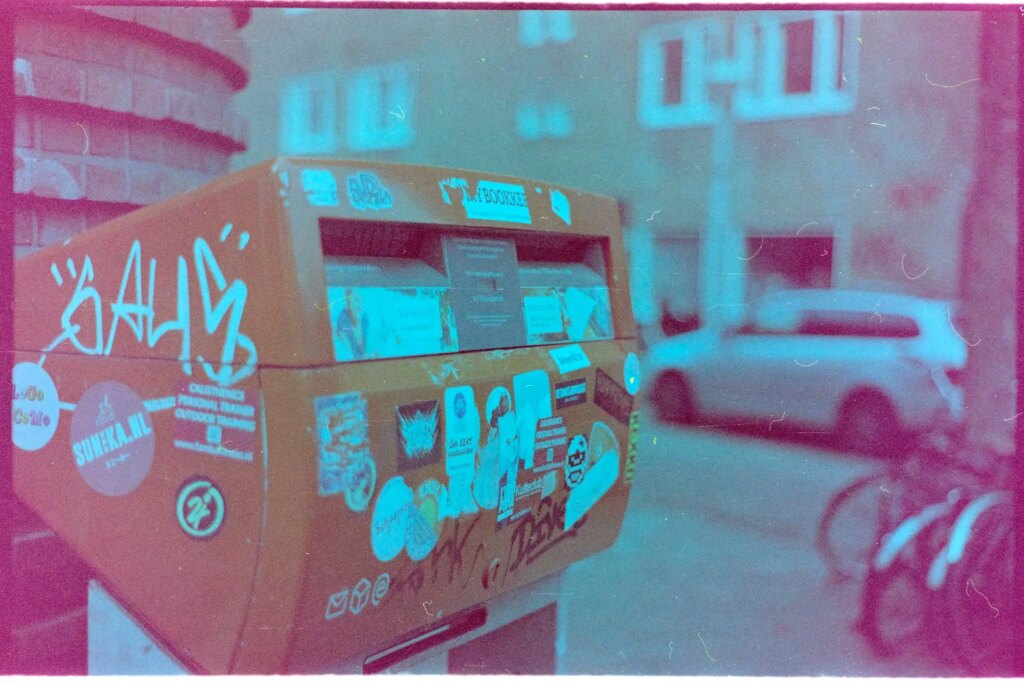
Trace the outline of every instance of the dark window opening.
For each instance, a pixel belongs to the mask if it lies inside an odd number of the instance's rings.
[[[814,27],[814,20],[806,20],[784,24],[785,38],[785,90],[786,94],[809,93],[812,89]]]
[[[865,311],[827,311],[813,310],[805,312],[797,333],[801,335],[828,336],[851,336],[856,337],[905,339],[919,336],[920,331],[915,321],[909,317]]]
[[[751,259],[747,262],[747,299],[752,301],[771,291],[796,288],[828,288],[832,286],[833,237],[829,236],[814,236],[807,235],[787,237],[747,237],[747,256]]]
[[[682,103],[683,72],[683,39],[674,39],[662,43],[664,66],[664,86],[662,92],[662,104],[669,105],[676,105]]]

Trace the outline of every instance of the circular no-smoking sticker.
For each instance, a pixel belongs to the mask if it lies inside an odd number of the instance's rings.
[[[189,536],[196,539],[207,539],[213,537],[222,527],[226,510],[223,496],[216,484],[206,478],[198,478],[187,481],[180,489],[177,497],[176,512],[178,522],[184,532]]]

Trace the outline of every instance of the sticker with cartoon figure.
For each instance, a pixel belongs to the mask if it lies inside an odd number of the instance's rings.
[[[432,400],[396,407],[396,414],[398,437],[400,448],[398,455],[398,471],[405,471],[427,465],[438,463],[441,458],[441,447],[439,431],[440,418],[438,401]]]
[[[513,465],[518,455],[518,436],[515,413],[512,408],[512,394],[503,386],[497,386],[489,393],[485,408],[485,417],[487,424],[487,434],[486,441],[480,449],[480,456],[474,483],[474,494],[477,502],[483,509],[494,509],[498,504],[498,495],[499,483]]]
[[[480,438],[480,420],[472,386],[446,388],[444,396],[445,410],[445,456],[446,472],[449,478],[449,500],[453,516],[476,513],[478,508],[473,498],[472,489],[476,454]]]
[[[319,439],[318,492],[320,496],[343,495],[347,505],[352,511],[361,512],[366,510],[376,485],[376,467],[369,448],[369,433],[366,401],[359,392],[315,398],[314,403],[317,419],[317,430]]]
[[[189,537],[199,540],[206,540],[216,535],[222,527],[226,514],[225,502],[219,487],[209,479],[198,477],[188,481],[179,489],[176,505],[176,514],[180,527]]]
[[[139,486],[150,471],[155,449],[152,420],[141,399],[131,388],[117,381],[104,381],[90,387],[81,396],[74,412],[70,429],[72,453],[79,473],[88,485],[96,491],[106,496],[121,496],[129,494]]]
[[[12,439],[16,447],[28,451],[36,451],[46,446],[52,438],[57,428],[59,419],[60,405],[57,390],[51,377],[42,366],[31,362],[21,362],[13,368]]]
[[[619,443],[610,427],[599,420],[592,426],[589,442],[589,460],[591,464],[582,481],[570,490],[566,503],[566,508],[564,529],[568,530],[585,515],[611,489],[619,475]]]
[[[574,436],[569,444],[567,454],[565,466],[565,483],[568,488],[572,488],[582,482],[588,466],[588,445],[586,435],[579,434]]]

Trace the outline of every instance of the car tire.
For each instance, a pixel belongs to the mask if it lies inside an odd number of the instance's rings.
[[[661,375],[656,380],[651,394],[657,418],[661,421],[670,423],[689,424],[695,421],[696,413],[692,392],[688,382],[682,375],[673,372]]]
[[[897,455],[902,452],[901,430],[896,412],[889,400],[882,394],[872,391],[862,391],[853,394],[844,401],[840,409],[838,423],[836,429],[836,438],[840,448],[850,451],[880,457],[891,455]]]

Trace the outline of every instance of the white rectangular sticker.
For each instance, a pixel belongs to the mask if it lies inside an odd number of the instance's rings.
[[[445,468],[449,478],[449,504],[453,515],[476,513],[477,508],[473,500],[471,488],[474,476],[474,461],[480,438],[480,419],[473,388],[470,386],[449,387],[444,392],[445,420]]]
[[[591,364],[587,356],[582,348],[578,343],[566,346],[550,349],[549,352],[561,375],[574,371],[590,367]]]
[[[619,455],[616,451],[612,450],[606,452],[591,468],[580,483],[571,489],[566,505],[564,530],[568,530],[588,512],[612,486],[618,478],[619,472]]]
[[[330,171],[322,169],[302,169],[301,174],[302,187],[310,206],[339,206],[337,182],[333,175]]]
[[[561,307],[559,300],[556,296],[524,296],[524,317],[528,335],[561,334],[564,330]]]
[[[454,177],[439,181],[439,188],[445,204],[453,205],[452,196],[459,197],[468,219],[531,224],[531,216],[524,187],[520,185],[481,180],[477,183],[474,194],[470,194],[469,185],[466,179]]]

